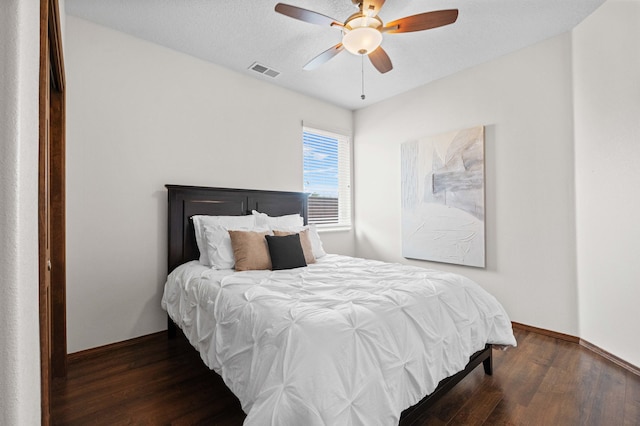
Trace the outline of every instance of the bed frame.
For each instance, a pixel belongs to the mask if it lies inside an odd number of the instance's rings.
[[[308,216],[307,205],[308,194],[296,192],[271,191],[172,185],[166,185],[168,192],[168,273],[185,262],[199,258],[199,252],[196,244],[193,224],[190,218],[194,215],[248,215],[254,209],[274,217],[289,214],[301,214],[306,225]],[[486,374],[492,375],[492,345],[486,345],[484,349],[472,355],[465,369],[452,376],[441,381],[435,391],[413,406],[404,411],[401,416],[400,425],[411,425],[418,421],[424,411],[481,363]],[[178,326],[168,317],[168,334],[171,339],[176,336]]]

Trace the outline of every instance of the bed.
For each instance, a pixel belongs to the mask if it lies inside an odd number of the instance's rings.
[[[329,254],[306,267],[276,271],[249,271],[217,270],[201,264],[192,217],[197,215],[220,216],[246,216],[255,210],[274,218],[287,215],[300,215],[307,225],[307,193],[167,185],[169,205],[168,224],[168,277],[162,304],[168,315],[168,334],[174,338],[179,327],[208,367],[216,371],[239,399],[247,416],[245,425],[350,424],[375,425],[412,424],[427,407],[482,363],[486,374],[492,374],[492,345],[516,346],[508,317],[498,302],[476,284],[462,276],[433,270]]]

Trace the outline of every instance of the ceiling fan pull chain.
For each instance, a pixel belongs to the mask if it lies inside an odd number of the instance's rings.
[[[361,99],[364,100],[365,100],[364,86],[364,54],[361,54],[361,72],[362,86],[362,90]]]

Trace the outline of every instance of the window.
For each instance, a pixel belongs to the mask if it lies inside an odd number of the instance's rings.
[[[308,207],[308,216],[309,222],[328,227],[349,227],[351,223],[351,175],[350,171],[351,161],[350,141],[347,136],[337,134],[315,129],[303,127],[303,166],[304,192],[310,193]]]

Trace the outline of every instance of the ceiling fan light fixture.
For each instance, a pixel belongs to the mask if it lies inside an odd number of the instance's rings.
[[[381,45],[383,34],[421,31],[444,26],[456,22],[458,15],[458,9],[441,10],[408,16],[391,22],[385,26],[378,16],[378,12],[386,0],[352,0],[352,3],[358,7],[359,11],[349,16],[343,24],[328,16],[306,9],[281,3],[276,4],[274,11],[298,20],[323,26],[336,27],[341,27],[343,34],[342,41],[318,55],[304,65],[303,70],[311,70],[326,62],[345,49],[355,55],[360,55],[363,63],[365,53],[375,68],[382,74],[391,71],[393,67],[389,57]]]
[[[382,41],[382,33],[377,29],[369,27],[357,27],[344,34],[342,41],[343,46],[352,54],[359,55],[369,54],[379,47]]]

